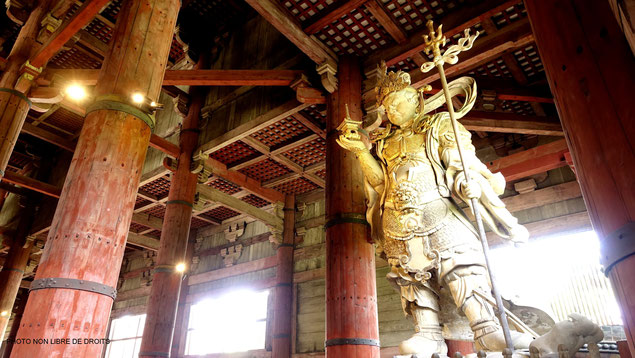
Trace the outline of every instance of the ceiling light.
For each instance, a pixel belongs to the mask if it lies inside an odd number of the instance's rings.
[[[137,104],[141,104],[145,101],[145,97],[140,93],[134,93],[132,96],[132,101]]]
[[[186,267],[184,263],[180,263],[178,264],[177,264],[175,268],[177,272],[182,272],[180,273],[184,272]]]
[[[85,88],[83,86],[76,84],[70,84],[66,89],[66,93],[71,99],[79,101],[79,100],[83,100],[87,95]]]

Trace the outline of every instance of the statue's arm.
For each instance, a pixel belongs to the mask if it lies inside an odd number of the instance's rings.
[[[365,143],[359,135],[352,135],[344,133],[340,135],[337,141],[341,147],[354,153],[361,165],[362,171],[367,181],[377,192],[381,192],[381,187],[384,183],[384,174],[381,166],[377,160],[370,151],[370,143]]]

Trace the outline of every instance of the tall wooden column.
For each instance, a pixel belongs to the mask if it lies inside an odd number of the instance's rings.
[[[35,197],[22,198],[27,202],[23,210],[21,210],[21,215],[17,230],[6,259],[0,272],[0,314],[0,343],[3,339],[10,317],[20,286],[33,244],[32,240],[27,239],[36,209],[34,203]]]
[[[295,235],[295,198],[291,195],[285,196],[284,213],[284,218],[283,241],[277,248],[276,285],[274,291],[275,308],[273,317],[272,358],[287,358],[291,356],[291,345],[292,321],[293,281],[293,259]]]
[[[109,51],[106,55],[95,91],[97,100],[87,110],[87,114],[54,217],[17,338],[79,339],[83,344],[47,344],[15,345],[11,357],[99,357],[104,345],[84,340],[105,337],[115,289],[123,256],[137,190],[151,133],[151,119],[143,109],[132,105],[129,99],[134,92],[139,92],[154,101],[158,98],[180,5],[180,0],[160,0],[152,1],[128,0],[122,4]]]
[[[180,291],[175,322],[171,352],[171,357],[179,357],[180,355],[184,355],[185,349],[185,344],[187,337],[187,331],[189,320],[189,313],[188,304],[186,300],[189,289],[189,285],[183,285]],[[185,262],[191,264],[194,252],[197,233],[197,229],[191,229],[189,235],[187,245]]]
[[[376,294],[375,253],[373,245],[368,242],[369,228],[365,221],[365,201],[362,172],[354,154],[343,149],[335,142],[339,134],[336,129],[346,115],[345,105],[348,105],[352,119],[361,121],[362,116],[361,101],[361,85],[362,81],[359,63],[355,57],[342,57],[339,62],[338,75],[338,90],[328,97],[327,134],[327,144],[326,217],[326,340],[325,344],[327,357],[379,357],[379,345],[378,322]]]
[[[177,167],[172,176],[158,253],[156,267],[153,274],[153,280],[139,357],[167,357],[170,353],[183,274],[175,269],[178,264],[185,263],[186,251],[192,215],[193,202],[196,194],[197,176],[191,172],[192,156],[198,142],[198,120],[204,99],[203,87],[191,87],[192,102],[189,107],[188,113],[183,122],[179,139],[181,152],[177,161]]]
[[[635,171],[635,107],[633,103],[633,85],[635,81],[635,60],[625,39],[617,24],[607,1],[557,0],[548,1],[536,0],[526,0],[525,4],[540,53],[573,159],[585,202],[594,228],[601,240],[602,260],[618,298],[631,351],[635,340],[635,226],[635,187],[632,182]]]
[[[9,334],[2,348],[2,358],[9,358],[14,344],[23,314],[26,305],[28,294],[28,290],[24,289],[22,294],[19,295],[16,299],[17,303],[16,305],[17,307],[14,314],[13,320]]]
[[[20,76],[24,65],[29,58],[39,47],[36,38],[40,29],[40,21],[50,7],[52,0],[44,0],[39,2],[36,8],[30,13],[29,17],[20,31],[13,47],[7,59],[7,65],[0,79],[0,177],[4,176],[5,169],[31,105],[26,95],[30,88],[31,81],[23,81],[20,89],[15,87]]]

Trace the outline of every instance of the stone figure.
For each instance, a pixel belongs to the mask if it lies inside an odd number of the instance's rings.
[[[460,125],[460,139],[471,180],[466,182],[448,112],[431,113],[446,102],[441,92],[424,101],[423,93],[410,86],[410,76],[403,71],[386,73],[384,64],[376,87],[378,105],[384,108],[388,123],[381,129],[381,118],[366,128],[347,117],[340,127],[339,145],[356,154],[363,170],[368,203],[367,220],[371,225],[373,239],[391,267],[387,277],[400,293],[404,312],[414,320],[415,334],[400,345],[401,355],[416,354],[426,357],[435,352],[447,354],[439,318],[439,287],[445,287],[450,291],[455,304],[467,317],[473,334],[477,350],[502,351],[505,347],[504,336],[492,306],[473,292],[478,291],[490,295],[491,290],[482,249],[476,231],[454,200],[453,195],[469,204],[470,198],[477,198],[485,222],[494,232],[514,242],[525,242],[529,234],[509,212],[498,196],[504,191],[505,181],[501,174],[493,174],[476,157],[470,133]],[[465,99],[464,104],[456,112],[457,118],[461,118],[473,107],[476,96],[476,84],[472,78],[464,77],[449,83],[449,89],[453,96],[461,94]],[[512,331],[515,348],[527,348],[532,337]]]
[[[530,349],[537,349],[541,356],[549,355],[558,353],[558,346],[561,345],[568,351],[569,357],[573,357],[580,348],[585,344],[597,344],[605,337],[600,327],[585,317],[577,313],[573,313],[568,316],[569,320],[556,323],[554,327],[546,334],[535,339],[530,345]]]

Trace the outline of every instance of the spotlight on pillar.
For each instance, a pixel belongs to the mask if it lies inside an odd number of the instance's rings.
[[[181,263],[177,264],[175,268],[177,272],[183,273],[185,271],[186,267],[184,263]]]
[[[131,97],[132,103],[139,107],[142,110],[150,114],[154,114],[158,110],[163,110],[163,105],[154,101],[149,98],[138,92],[134,92]]]
[[[7,317],[9,313],[7,312],[9,311],[2,311],[0,314],[1,317]]]
[[[77,101],[81,101],[87,97],[86,89],[82,86],[77,84],[70,84],[66,89],[65,91],[68,96],[72,99]]]

